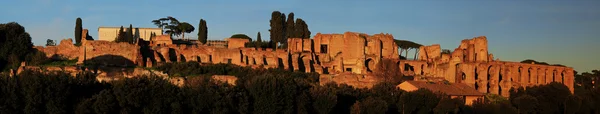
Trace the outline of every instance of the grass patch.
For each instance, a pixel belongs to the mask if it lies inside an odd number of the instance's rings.
[[[48,62],[44,64],[40,65],[41,66],[75,66],[77,64],[78,60],[79,59],[74,59],[70,60],[61,60]]]

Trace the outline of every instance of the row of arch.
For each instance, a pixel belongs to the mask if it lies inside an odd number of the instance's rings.
[[[535,65],[518,64],[480,64],[476,65],[470,64],[456,64],[456,83],[465,83],[484,93],[492,93],[507,96],[510,88],[515,87],[520,87],[540,85],[555,82],[564,83],[571,89],[573,79],[572,70],[565,67]]]

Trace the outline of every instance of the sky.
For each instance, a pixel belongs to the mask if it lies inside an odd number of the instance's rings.
[[[483,0],[425,0],[421,1],[405,0],[275,0],[212,0],[208,1],[192,0],[178,0],[172,1],[160,0],[36,0],[11,0],[0,3],[0,23],[17,22],[26,28],[27,32],[31,34],[34,45],[44,45],[47,39],[57,40],[74,37],[75,20],[79,16],[83,21],[83,28],[89,29],[91,37],[98,38],[97,31],[99,26],[127,26],[131,24],[135,27],[157,27],[150,22],[161,17],[172,16],[181,21],[190,23],[198,28],[199,19],[206,19],[208,28],[208,38],[214,40],[226,38],[234,34],[241,33],[254,38],[259,31],[264,39],[269,39],[269,22],[272,11],[279,11],[287,14],[293,11],[296,18],[301,18],[307,23],[313,37],[316,33],[341,33],[349,31],[371,34],[384,33],[392,34],[395,39],[408,40],[425,45],[440,44],[443,49],[453,50],[459,46],[461,40],[481,36],[487,36],[489,52],[502,61],[521,61],[527,59],[532,59],[553,64],[561,64],[572,67],[579,72],[588,72],[594,69],[600,69],[600,0]],[[186,36],[197,36],[195,31]],[[412,58],[412,50],[408,56]]]

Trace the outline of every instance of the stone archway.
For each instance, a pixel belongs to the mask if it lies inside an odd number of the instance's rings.
[[[369,58],[365,61],[365,64],[364,62],[367,72],[373,72],[374,69],[375,71],[375,61],[374,63],[373,59]]]

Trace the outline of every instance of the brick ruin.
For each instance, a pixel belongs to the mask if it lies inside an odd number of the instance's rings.
[[[184,45],[175,44],[165,40],[164,35],[142,47],[143,43],[134,44],[120,43],[105,41],[84,41],[80,47],[74,46],[71,40],[62,40],[59,46],[36,47],[35,48],[46,53],[48,57],[79,58],[78,63],[89,62],[109,66],[142,66],[149,67],[165,63],[174,62],[193,61],[203,63],[228,63],[242,66],[292,69],[307,72],[315,72],[321,74],[321,83],[332,82],[345,83],[359,87],[369,87],[378,82],[370,73],[375,69],[375,65],[383,59],[394,59],[399,67],[398,71],[406,75],[414,76],[416,80],[425,80],[431,78],[442,78],[453,83],[464,83],[483,93],[490,93],[508,96],[508,90],[513,87],[531,86],[553,82],[565,83],[573,93],[573,68],[569,67],[543,65],[535,64],[528,64],[495,60],[488,52],[487,40],[484,36],[463,40],[460,46],[449,54],[442,54],[439,44],[420,47],[417,60],[400,60],[397,46],[392,35],[383,33],[371,35],[352,32],[346,32],[342,34],[325,34],[317,33],[312,39],[288,38],[288,49],[259,49],[243,46],[250,40],[230,38],[225,41],[226,47],[200,44]]]

